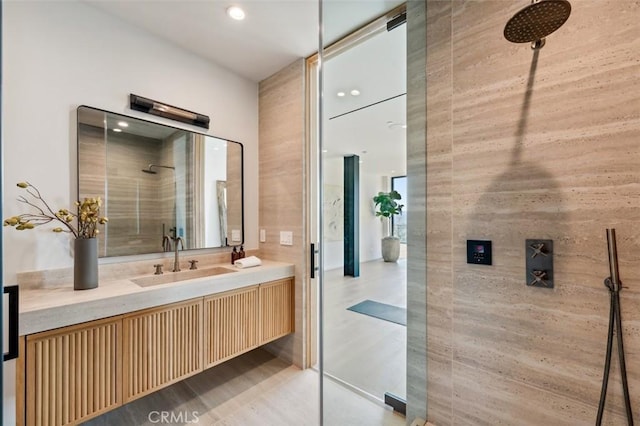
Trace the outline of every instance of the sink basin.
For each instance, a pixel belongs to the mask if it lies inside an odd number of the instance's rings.
[[[175,273],[170,271],[160,275],[155,275],[133,279],[131,281],[142,287],[146,287],[182,281],[187,280],[236,272],[235,270],[223,267],[213,267],[209,268],[206,268],[194,270],[187,270]]]

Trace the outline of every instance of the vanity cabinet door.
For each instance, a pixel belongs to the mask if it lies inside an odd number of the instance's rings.
[[[202,371],[202,298],[137,312],[123,317],[123,382],[124,402],[128,402]]]
[[[30,335],[26,339],[26,425],[74,425],[121,405],[122,401],[120,376],[121,370],[121,346],[119,342],[122,324],[119,318],[100,320]]]
[[[228,359],[250,350],[258,346],[258,285],[207,297],[204,298],[205,313],[204,328],[205,368],[218,364]]]
[[[260,285],[260,293],[259,297],[260,303],[260,344],[266,343],[288,334],[294,332],[294,309],[295,305],[294,294],[294,278],[288,278]]]

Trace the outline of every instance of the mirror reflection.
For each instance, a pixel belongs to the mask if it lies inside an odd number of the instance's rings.
[[[100,196],[103,200],[103,211],[110,220],[100,236],[99,255],[105,257],[173,251],[179,239],[182,249],[214,248],[241,244],[243,239],[242,170],[243,146],[239,143],[81,105],[78,109],[78,178],[79,198]]]

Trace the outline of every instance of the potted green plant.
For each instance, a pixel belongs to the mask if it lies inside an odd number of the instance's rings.
[[[405,206],[397,202],[401,200],[401,196],[397,191],[393,190],[389,192],[379,192],[373,199],[376,208],[375,215],[380,218],[384,224],[386,220],[386,236],[382,238],[381,245],[382,255],[385,262],[397,262],[400,251],[400,239],[393,235],[392,228],[390,223],[393,216],[402,214],[402,208]]]

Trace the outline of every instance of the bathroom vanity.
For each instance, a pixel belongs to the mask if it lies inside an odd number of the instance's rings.
[[[21,290],[20,313],[20,353],[17,370],[18,392],[17,402],[18,424],[37,425],[74,425],[165,387],[294,331],[294,268],[292,264],[264,261],[260,267],[240,269],[227,265],[212,265],[195,270],[101,281],[98,289],[74,292],[71,285]]]

